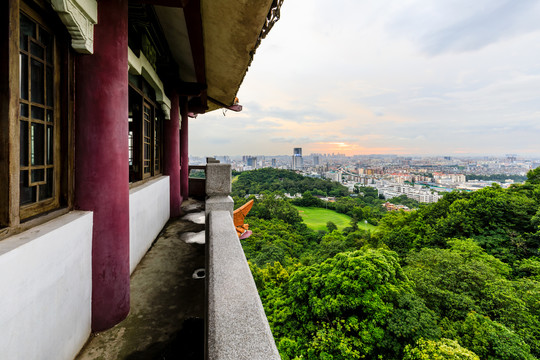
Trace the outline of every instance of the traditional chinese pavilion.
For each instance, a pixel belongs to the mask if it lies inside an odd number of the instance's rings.
[[[235,98],[258,46],[278,18],[282,0],[4,0],[0,6],[0,298],[0,359],[69,359],[75,356],[91,332],[112,327],[128,314],[130,301],[130,275],[166,222],[179,215],[181,203],[188,195],[188,149],[190,117],[222,108],[238,109]]]

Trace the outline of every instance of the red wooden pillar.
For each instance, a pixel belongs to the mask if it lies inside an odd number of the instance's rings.
[[[181,180],[181,194],[184,200],[189,197],[189,166],[188,143],[188,127],[187,104],[187,99],[183,99],[181,103],[181,119],[180,146]]]
[[[179,95],[174,91],[171,95],[171,106],[170,121],[165,121],[164,128],[165,135],[164,140],[164,174],[169,176],[170,182],[170,217],[176,217],[180,215],[180,207],[182,200],[180,185],[180,154],[179,131],[180,127],[179,104]]]
[[[129,192],[128,137],[128,0],[109,0],[98,2],[98,16],[99,22],[94,28],[94,55],[79,56],[76,65],[76,135],[75,204],[78,209],[93,211],[92,284],[92,327],[95,332],[112,327],[126,317],[129,311],[130,296],[129,247]]]

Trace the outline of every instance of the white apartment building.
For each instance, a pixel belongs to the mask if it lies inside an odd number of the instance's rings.
[[[325,178],[334,181],[341,183],[342,181],[342,173],[339,171],[335,172],[333,171],[329,171],[331,172],[326,172],[324,175]]]
[[[466,176],[462,174],[433,174],[433,179],[435,183],[445,184],[464,183],[466,182]]]
[[[413,186],[405,184],[402,184],[385,180],[375,181],[374,187],[378,190],[379,194],[383,196],[386,199],[390,199],[399,196],[404,195],[419,202],[426,203],[433,203],[438,201],[443,196],[436,193],[432,193],[432,191],[419,185],[415,185]]]

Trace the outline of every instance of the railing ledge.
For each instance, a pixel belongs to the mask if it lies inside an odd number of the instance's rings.
[[[229,195],[231,190],[231,165],[208,162],[206,170],[207,177],[206,186],[206,253],[206,286],[207,304],[205,357],[209,360],[269,360],[280,359],[258,292],[234,226],[232,215],[234,203]]]
[[[207,315],[207,359],[214,360],[238,360],[243,359],[258,360],[267,360],[280,359],[258,292],[233,224],[229,211],[211,211],[208,216],[209,240],[207,244],[209,265],[207,273],[208,310]]]

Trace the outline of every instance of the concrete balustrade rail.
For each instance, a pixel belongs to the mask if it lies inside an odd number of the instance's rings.
[[[230,165],[210,163],[207,166],[207,177],[206,192],[208,196],[206,203],[207,250],[206,265],[207,304],[206,329],[206,360],[267,360],[280,359],[259,295],[232,220],[233,202],[229,195],[231,186]]]
[[[209,229],[207,280],[208,289],[207,340],[207,359],[214,360],[237,360],[246,359],[255,360],[259,359],[264,360],[280,359],[258,292],[242,248],[233,225],[232,219],[228,211],[210,211],[207,225]]]

